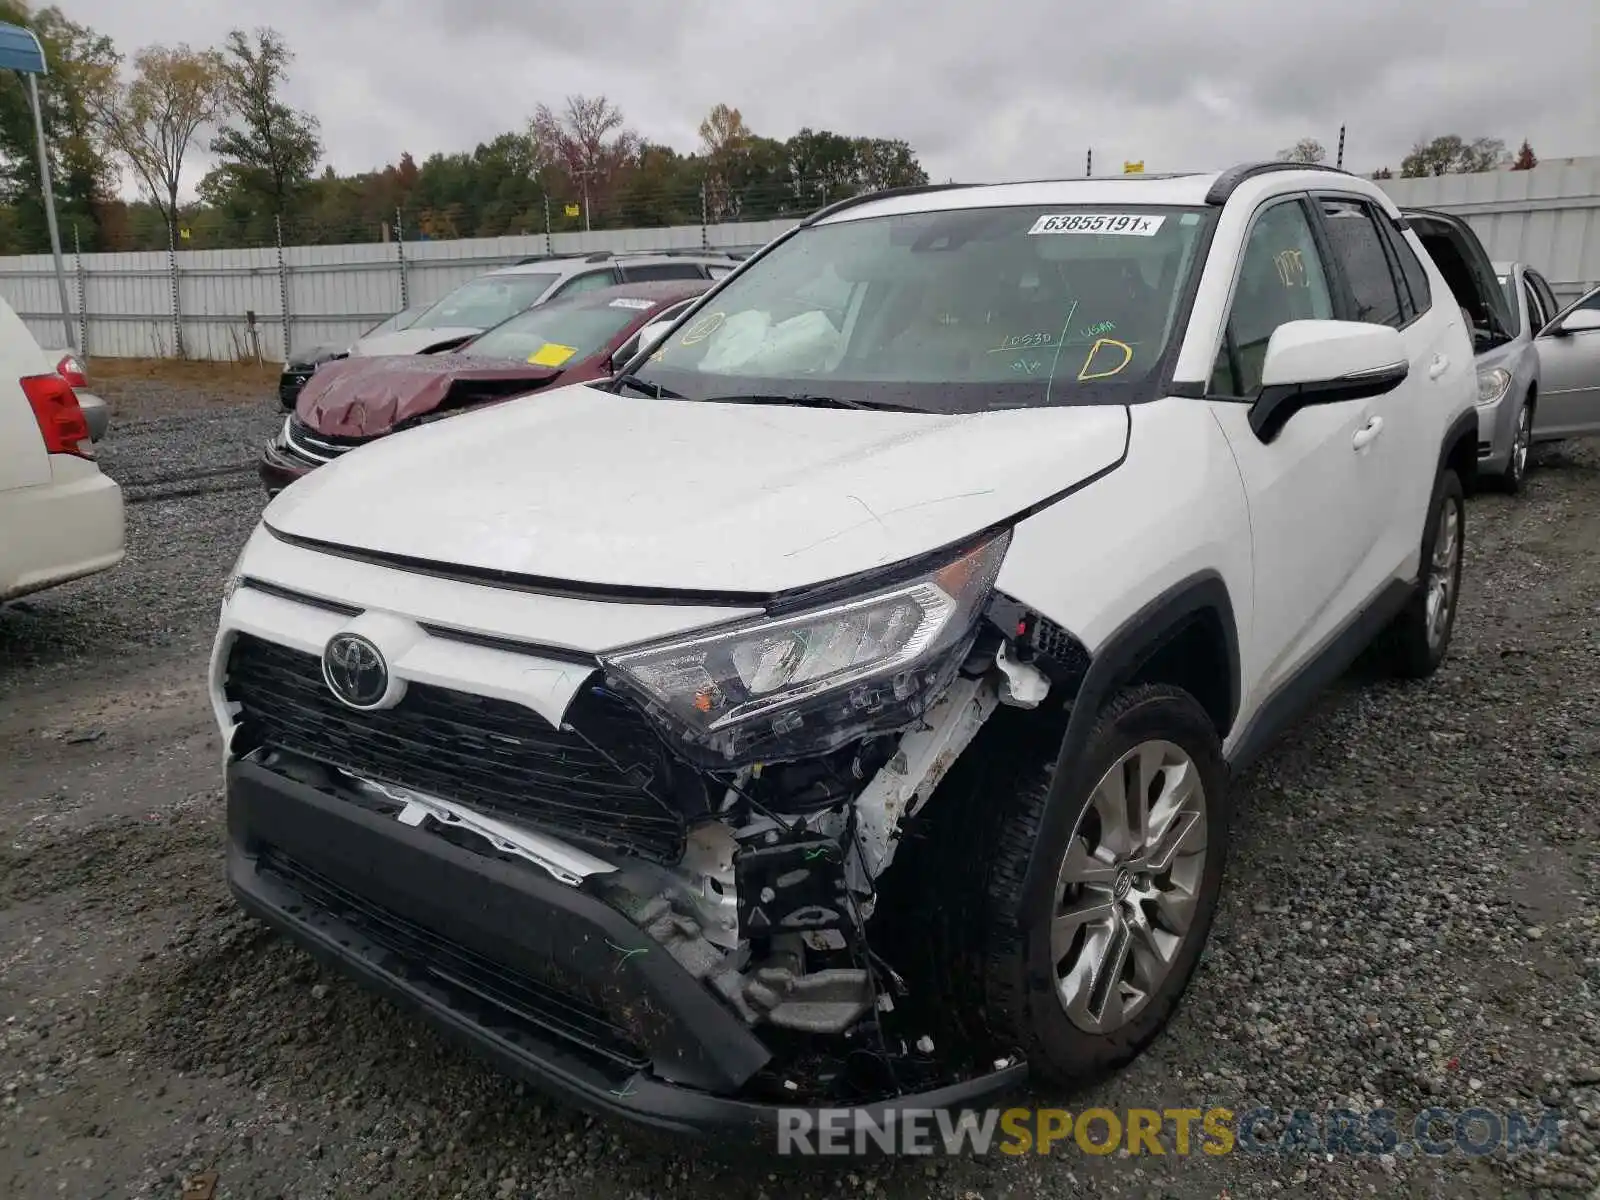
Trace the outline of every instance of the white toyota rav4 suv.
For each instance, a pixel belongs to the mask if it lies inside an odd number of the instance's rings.
[[[668,1129],[771,1129],[782,1106],[958,1109],[1023,1078],[1076,1079],[1126,1063],[1169,1019],[1203,949],[1222,882],[1233,776],[1370,642],[1410,677],[1434,671],[1450,641],[1462,564],[1463,486],[1477,459],[1476,381],[1469,333],[1445,283],[1382,191],[1345,173],[1258,163],[1215,174],[917,189],[863,196],[818,212],[717,285],[617,377],[400,434],[319,471],[272,502],[229,579],[210,680],[227,747],[228,879],[244,907],[558,1095]]]

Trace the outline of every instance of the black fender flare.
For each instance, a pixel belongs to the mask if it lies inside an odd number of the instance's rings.
[[[1448,467],[1451,454],[1457,444],[1464,438],[1470,438],[1474,451],[1472,460],[1473,464],[1472,473],[1476,474],[1476,447],[1478,439],[1478,415],[1475,409],[1458,415],[1449,427],[1440,445],[1436,476],[1441,475]],[[1471,479],[1462,479],[1464,488],[1471,483]]]
[[[1057,843],[1066,826],[1078,818],[1070,797],[1080,789],[1083,749],[1103,707],[1149,658],[1200,613],[1213,613],[1222,627],[1229,666],[1229,724],[1236,718],[1241,696],[1241,665],[1238,630],[1230,594],[1219,573],[1205,569],[1170,586],[1123,622],[1094,654],[1075,697],[1058,754],[1053,779],[1022,889],[1024,911],[1034,911],[1042,893],[1053,889],[1058,865],[1053,855],[1043,855],[1040,848]]]

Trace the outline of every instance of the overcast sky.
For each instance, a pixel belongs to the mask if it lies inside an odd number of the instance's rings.
[[[297,52],[290,99],[320,117],[328,162],[344,173],[381,166],[408,149],[419,162],[432,152],[464,150],[524,123],[538,102],[558,104],[567,93],[607,94],[645,137],[691,151],[702,115],[718,101],[738,107],[754,131],[782,139],[804,126],[908,140],[933,179],[982,180],[1080,174],[1092,145],[1097,174],[1141,158],[1149,171],[1203,168],[1271,154],[1306,135],[1322,140],[1332,161],[1341,123],[1348,126],[1346,166],[1363,171],[1398,162],[1416,140],[1444,133],[1502,138],[1512,150],[1527,136],[1541,158],[1600,153],[1600,26],[1594,0],[1214,0],[1202,4],[1129,0],[1111,3],[837,0],[589,0],[569,4],[518,0],[95,0],[56,0],[70,16],[112,36],[125,55],[150,42],[220,43],[230,25],[272,24]]]

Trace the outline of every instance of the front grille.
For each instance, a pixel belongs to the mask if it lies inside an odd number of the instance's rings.
[[[317,433],[295,416],[290,419],[286,433],[288,447],[300,455],[315,461],[329,461],[373,439],[369,437],[347,437]]]
[[[451,1008],[514,1042],[519,1031],[556,1038],[609,1063],[635,1072],[649,1063],[625,1029],[613,1022],[596,1000],[573,989],[515,971],[346,889],[325,876],[270,847],[262,847],[257,869],[286,881],[311,907],[360,930],[371,942],[400,961],[382,964],[389,970],[441,992]]]
[[[521,705],[436,686],[411,682],[402,701],[391,710],[363,711],[347,707],[332,694],[323,679],[320,658],[241,633],[235,637],[228,662],[226,693],[238,705],[248,742],[277,747],[360,776],[452,800],[563,834],[662,861],[676,861],[682,850],[685,819],[668,798],[674,795],[672,765],[642,713],[604,693],[585,688],[574,701],[568,719],[577,731],[556,728]]]

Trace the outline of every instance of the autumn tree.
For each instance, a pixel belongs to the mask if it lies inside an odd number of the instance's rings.
[[[638,153],[640,138],[625,127],[622,111],[603,96],[569,95],[560,114],[543,104],[539,105],[530,124],[530,135],[542,165],[559,166],[580,189],[585,229],[591,228],[591,196],[605,193],[616,171]]]
[[[713,107],[700,125],[701,151],[706,161],[704,202],[708,218],[715,220],[737,219],[740,209],[737,188],[744,183],[749,154],[754,138],[738,109],[719,103]]]
[[[1505,153],[1504,143],[1499,139],[1481,137],[1469,142],[1456,135],[1446,135],[1415,144],[1411,152],[1402,160],[1401,173],[1402,178],[1416,178],[1461,173],[1479,173],[1494,170]]]
[[[913,150],[907,142],[897,139],[856,138],[855,142],[859,185],[864,190],[877,190],[895,187],[926,185],[929,181],[927,174],[918,163]]]
[[[273,213],[288,213],[295,195],[313,175],[321,150],[317,118],[288,106],[282,94],[293,55],[277,30],[259,27],[252,35],[239,28],[229,32],[221,61],[221,79],[226,121],[211,140],[209,150],[221,160],[208,179],[211,196],[229,196],[250,206],[263,200]]]
[[[68,19],[57,7],[31,12],[13,0],[0,0],[0,20],[31,28],[40,39],[49,73],[37,80],[57,210],[64,226],[79,226],[86,248],[94,249],[96,228],[104,206],[116,194],[116,173],[99,136],[94,117],[115,87],[118,58],[110,39]],[[0,73],[0,205],[0,244],[12,253],[41,249],[48,241],[31,108],[24,79],[13,72]]]
[[[1326,151],[1320,142],[1312,138],[1302,138],[1291,147],[1279,151],[1276,156],[1279,161],[1311,165],[1320,164],[1326,160]]]
[[[1521,145],[1510,169],[1514,171],[1530,170],[1538,165],[1538,160],[1529,141],[1525,139]]]
[[[111,96],[100,119],[107,141],[127,165],[174,236],[184,159],[204,127],[212,123],[226,103],[225,66],[221,55],[213,50],[192,50],[187,44],[171,48],[152,45],[135,56],[133,78]]]

